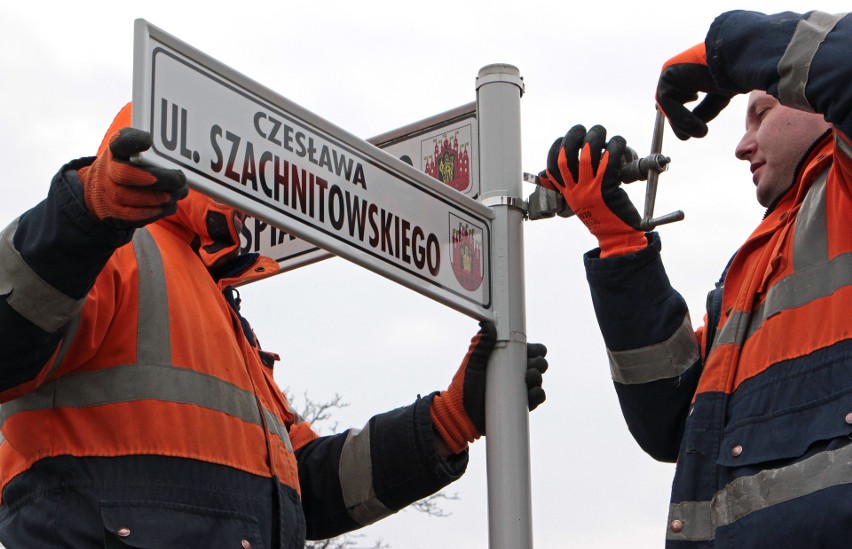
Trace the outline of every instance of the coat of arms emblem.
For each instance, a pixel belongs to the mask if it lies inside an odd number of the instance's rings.
[[[461,192],[466,192],[471,185],[470,164],[470,157],[467,143],[460,147],[458,137],[459,132],[457,130],[451,140],[449,136],[445,134],[439,138],[434,138],[434,153],[426,158],[425,172],[445,184]]]
[[[451,214],[450,225],[451,249],[451,261],[452,269],[456,278],[463,288],[469,291],[477,290],[481,285],[483,280],[482,263],[482,249],[483,239],[482,230]]]

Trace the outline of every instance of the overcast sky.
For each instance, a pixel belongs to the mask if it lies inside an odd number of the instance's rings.
[[[649,151],[654,118],[654,87],[663,61],[702,40],[713,18],[726,9],[845,11],[849,3],[832,0],[817,6],[790,1],[640,2],[469,1],[408,3],[399,1],[229,2],[178,3],[174,1],[58,3],[37,1],[2,3],[0,43],[0,146],[3,174],[0,226],[42,199],[57,168],[72,158],[94,154],[113,116],[131,96],[133,19],[142,18],[357,136],[367,138],[475,100],[475,79],[481,66],[506,62],[519,68],[527,87],[521,103],[524,171],[542,170],[550,143],[574,124],[602,124],[644,155]],[[534,538],[536,547],[660,547],[663,542],[673,465],[656,463],[637,447],[626,429],[611,384],[604,346],[594,319],[581,258],[596,243],[575,218],[525,222],[525,260],[528,339],[548,345],[547,402],[530,416]],[[265,348],[283,355],[275,376],[291,393],[323,402],[340,393],[350,405],[334,416],[341,427],[362,426],[372,414],[394,408],[448,384],[476,330],[476,321],[337,257],[242,289],[244,310]],[[671,169],[660,178],[656,213],[684,209],[686,221],[659,228],[670,279],[689,302],[694,325],[701,323],[705,297],[727,260],[761,218],[747,166],[732,155],[743,130],[745,97],[740,97],[712,124],[707,139],[680,143],[668,129],[662,151],[672,157]],[[380,538],[395,548],[485,548],[488,544],[485,442],[474,444],[467,475],[447,490],[461,499],[444,504],[449,518],[433,518],[408,510],[364,530],[364,544]],[[644,187],[633,186],[640,210]]]

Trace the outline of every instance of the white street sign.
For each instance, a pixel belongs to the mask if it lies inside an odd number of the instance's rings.
[[[276,260],[280,266],[279,274],[333,257],[335,255],[295,236],[279,229],[260,219],[253,216],[246,216],[241,231],[241,249],[243,253],[258,253]]]
[[[367,141],[471,198],[477,198],[480,190],[478,173],[476,103],[472,102],[371,138]],[[241,246],[244,252],[256,252],[275,259],[284,272],[332,257],[332,254],[292,235],[281,231],[259,219],[250,216],[245,220],[241,236]]]
[[[349,260],[476,318],[491,318],[492,287],[490,276],[491,209],[462,194],[253,81],[141,19],[136,21],[133,98],[133,126],[153,133],[154,145],[140,157],[143,162],[184,170],[192,187],[243,211],[280,230]]]

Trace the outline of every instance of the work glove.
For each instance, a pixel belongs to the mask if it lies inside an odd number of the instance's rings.
[[[471,341],[470,347],[448,389],[437,395],[431,403],[431,415],[433,424],[439,436],[453,454],[463,451],[467,445],[485,434],[485,399],[486,369],[489,358],[496,342],[496,327],[492,322],[482,321],[478,332]],[[545,393],[542,387],[542,374],[547,370],[548,364],[545,358],[547,350],[543,344],[527,344],[527,370],[525,375],[528,397],[528,409],[533,410],[545,400]]]
[[[110,136],[109,147],[90,165],[76,171],[82,184],[85,206],[95,217],[114,228],[123,229],[142,227],[158,219],[175,213],[178,201],[188,194],[185,176],[182,171],[141,165],[130,161],[130,157],[146,150],[152,145],[151,133],[128,127],[116,132]]]
[[[708,132],[707,123],[716,117],[729,103],[734,93],[722,90],[715,82],[707,65],[705,44],[701,43],[672,58],[663,65],[656,92],[656,100],[660,109],[666,116],[676,136],[683,141],[693,137],[704,137]],[[699,91],[707,94],[691,112],[684,104],[697,100]]]
[[[620,170],[625,160],[626,142],[621,136],[615,136],[606,143],[606,129],[597,124],[587,132],[583,125],[574,125],[564,137],[555,141],[549,151],[546,170],[540,173],[538,177],[541,184],[561,193],[569,206],[592,234],[598,239],[601,258],[628,254],[647,247],[647,239],[640,228],[641,218],[626,193],[621,187]]]

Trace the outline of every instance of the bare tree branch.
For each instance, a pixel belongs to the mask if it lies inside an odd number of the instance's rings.
[[[440,500],[458,500],[460,499],[456,493],[450,495],[442,491],[431,495],[419,501],[412,503],[409,507],[417,511],[422,512],[430,516],[435,517],[443,518],[451,515],[452,513],[446,511],[440,507]]]
[[[377,540],[371,546],[358,546],[359,541],[355,538],[364,538],[364,534],[344,534],[344,535],[325,540],[311,541],[306,541],[305,549],[389,549],[390,545],[385,544],[381,539]]]
[[[336,393],[330,400],[323,402],[319,402],[312,400],[308,396],[306,391],[303,396],[304,402],[300,407],[295,405],[296,400],[288,390],[285,390],[285,396],[287,400],[293,408],[298,410],[301,417],[306,421],[310,422],[315,431],[319,433],[327,429],[332,435],[338,432],[338,421],[329,425],[328,422],[333,418],[333,411],[344,408],[349,406],[349,403],[344,401],[342,396]]]
[[[299,407],[289,390],[284,391],[287,400],[303,419],[311,423],[312,428],[318,433],[327,430],[332,434],[338,433],[338,422],[331,423],[335,411],[350,406],[339,394],[335,394],[332,398],[324,402],[318,402],[309,398],[306,391],[303,395],[303,404]],[[369,546],[359,546],[360,541],[366,535],[349,533],[329,539],[306,542],[305,549],[389,549],[390,545],[386,544],[380,539],[375,541]],[[460,499],[456,493],[451,495],[442,491],[436,493],[410,505],[409,508],[424,513],[429,516],[442,518],[452,515],[440,507],[441,501],[456,500]]]

